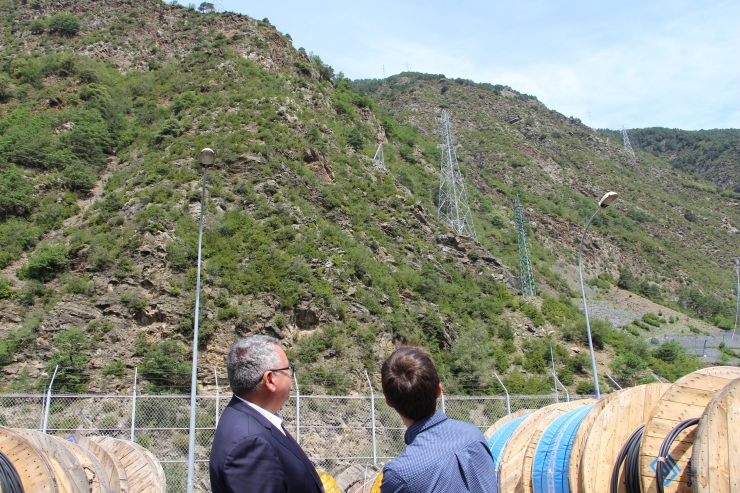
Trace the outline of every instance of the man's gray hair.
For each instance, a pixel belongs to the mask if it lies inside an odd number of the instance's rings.
[[[258,388],[266,371],[277,368],[281,361],[274,346],[280,346],[280,341],[273,337],[261,335],[254,335],[241,340],[232,346],[229,350],[227,361],[228,376],[231,388],[235,395],[242,396],[250,393]]]

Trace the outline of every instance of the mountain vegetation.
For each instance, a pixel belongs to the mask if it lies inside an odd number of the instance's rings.
[[[574,391],[589,392],[590,368],[585,350],[586,330],[572,281],[579,237],[601,194],[614,188],[621,200],[598,216],[583,250],[592,295],[622,288],[726,329],[732,308],[730,262],[738,218],[736,197],[656,154],[640,150],[636,167],[617,143],[507,86],[448,79],[441,75],[406,73],[380,81],[351,81],[263,20],[214,11],[212,3],[190,8],[158,1],[0,1],[0,332],[1,381],[8,391],[42,389],[41,373],[60,365],[59,390],[73,392],[122,390],[130,387],[136,366],[148,392],[180,392],[189,389],[202,173],[196,157],[204,146],[216,150],[216,166],[208,170],[199,337],[201,385],[213,386],[213,367],[222,368],[227,347],[246,334],[265,333],[280,338],[297,365],[301,392],[344,393],[366,389],[365,368],[373,374],[394,347],[404,341],[430,348],[443,374],[447,393],[502,393],[496,371],[511,393],[550,393],[550,342],[560,380]],[[653,327],[648,321],[621,327],[594,318],[591,324],[600,367],[628,384],[651,378],[651,371],[671,380],[702,365],[675,342],[647,342]],[[451,113],[479,242],[456,235],[437,220],[439,150],[436,119],[443,108]],[[538,298],[519,297],[517,234],[512,222],[515,195],[525,204]],[[382,142],[387,170],[379,169],[371,159]]]

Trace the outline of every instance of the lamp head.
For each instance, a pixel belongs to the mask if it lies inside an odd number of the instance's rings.
[[[600,198],[599,205],[601,208],[605,208],[611,205],[616,201],[618,197],[618,193],[612,191],[608,191],[601,199]]]
[[[553,330],[549,331],[547,334],[548,336],[553,334],[556,332]]]
[[[199,162],[204,166],[210,166],[214,164],[215,160],[215,154],[213,150],[209,148],[205,148],[200,151],[199,158]]]
[[[44,372],[42,374],[41,372],[41,377],[46,378],[50,377],[49,376],[48,373]]]

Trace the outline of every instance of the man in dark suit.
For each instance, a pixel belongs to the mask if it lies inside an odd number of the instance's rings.
[[[265,336],[252,336],[240,341],[230,348],[227,363],[229,381],[234,395],[219,421],[214,440],[209,463],[211,486],[213,493],[323,493],[322,483],[314,467],[298,444],[282,425],[282,417],[278,412],[289,398],[293,373],[293,369],[277,339]]]

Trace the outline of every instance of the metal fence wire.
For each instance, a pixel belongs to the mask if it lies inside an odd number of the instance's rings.
[[[48,400],[47,433],[63,437],[73,433],[83,436],[105,435],[134,441],[150,450],[161,462],[167,478],[168,492],[186,491],[190,404],[188,395],[135,395],[89,395],[52,395],[50,401],[44,395],[0,395],[0,425],[13,428],[43,429]],[[351,465],[382,465],[403,451],[405,428],[397,413],[387,406],[381,394],[376,391],[374,395],[344,396],[293,395],[281,411],[286,429],[297,439],[317,468],[336,476]],[[196,491],[209,491],[208,459],[218,418],[229,403],[231,395],[202,395],[197,397],[196,422]],[[443,396],[439,403],[449,417],[472,423],[484,431],[507,413],[506,396]],[[556,402],[554,394],[531,396],[510,396],[511,413],[521,409],[537,409]]]

